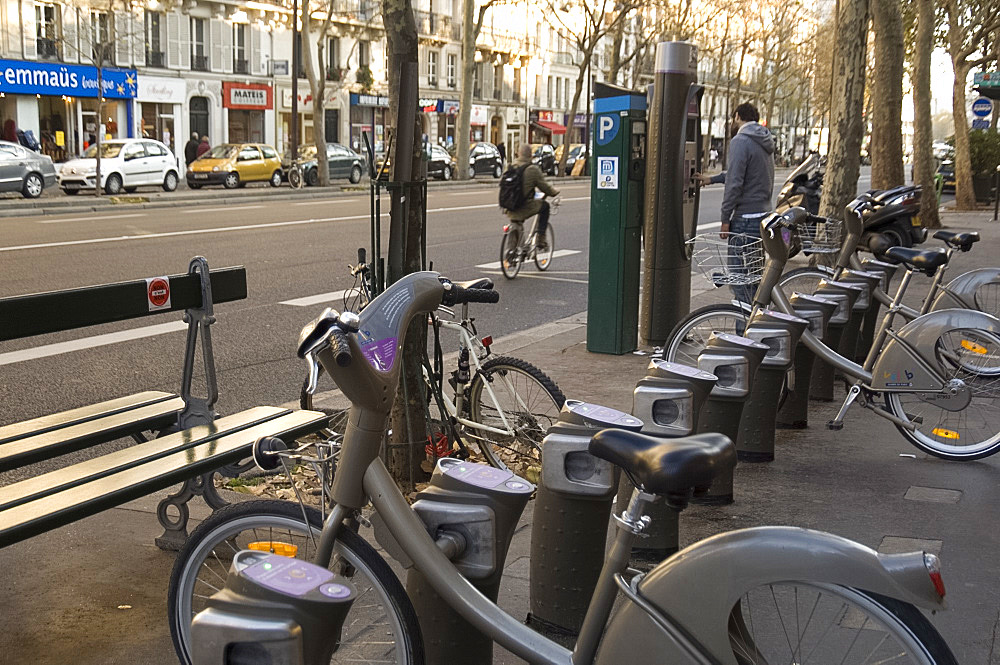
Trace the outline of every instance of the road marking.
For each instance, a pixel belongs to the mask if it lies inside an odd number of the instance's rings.
[[[341,300],[347,291],[341,289],[340,291],[330,292],[280,302],[279,304],[303,307]]]
[[[555,250],[552,254],[552,258],[557,258],[581,253],[581,250],[568,250],[565,249],[561,250]],[[499,261],[483,264],[476,265],[477,268],[491,270],[499,270],[501,266]]]
[[[263,208],[263,205],[246,205],[244,206],[222,207],[189,209],[180,211],[188,214],[192,214],[208,212],[225,211],[243,210]]]
[[[75,351],[103,346],[185,330],[189,327],[182,321],[173,322],[94,336],[65,342],[55,343],[18,351],[7,352],[0,354],[0,366],[68,353]]]
[[[522,277],[532,279],[541,279],[551,281],[556,281],[583,284],[588,284],[588,280],[583,280],[566,278],[554,277],[541,274],[531,273],[519,273],[517,277]],[[499,271],[493,271],[487,270],[486,273],[489,274],[501,275],[503,273]]]
[[[149,213],[138,213],[115,215],[95,216],[97,217],[87,216],[84,214],[76,217],[64,219],[53,219],[41,220],[34,222],[40,224],[48,224],[65,223],[79,221],[89,221],[143,217]]]
[[[292,205],[299,206],[322,205],[328,205],[333,204],[342,199],[336,198],[330,198],[321,200],[311,201],[297,202]]]

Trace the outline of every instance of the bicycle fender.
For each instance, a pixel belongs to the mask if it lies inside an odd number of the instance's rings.
[[[876,390],[940,390],[943,386],[941,380],[949,375],[946,368],[942,366],[934,351],[939,338],[948,332],[959,329],[985,331],[1000,335],[1000,320],[986,313],[968,309],[945,309],[924,314],[909,322],[891,337],[876,361],[872,374],[872,388]]]
[[[921,552],[887,555],[836,535],[795,527],[760,527],[724,533],[696,543],[658,565],[637,585],[638,594],[650,605],[699,644],[721,665],[738,665],[728,636],[729,615],[737,602],[749,591],[768,584],[799,581],[856,588],[894,598],[930,610],[945,609],[944,600],[936,593]],[[595,661],[596,665],[659,665],[695,663],[650,616],[634,602],[625,602],[611,619]]]
[[[980,287],[993,283],[1000,283],[1000,268],[980,268],[962,274],[956,277],[943,287],[931,306],[930,311],[936,311],[948,308],[961,307],[977,309],[979,305],[976,301],[976,293]]]

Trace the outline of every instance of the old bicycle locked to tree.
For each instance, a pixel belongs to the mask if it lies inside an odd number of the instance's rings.
[[[627,510],[615,518],[617,530],[573,652],[542,636],[503,611],[474,585],[479,575],[494,575],[533,486],[509,471],[459,460],[440,459],[425,495],[432,507],[407,504],[378,455],[399,379],[398,353],[410,321],[445,306],[496,299],[491,291],[464,288],[428,271],[396,281],[359,315],[330,313],[308,324],[300,338],[299,353],[313,366],[321,363],[352,403],[337,470],[328,488],[332,505],[324,518],[291,504],[262,510],[246,504],[221,511],[201,525],[178,560],[171,586],[171,627],[182,662],[218,663],[239,657],[297,663],[364,662],[422,663],[424,636],[398,578],[355,530],[368,521],[362,511],[370,502],[378,519],[376,537],[437,597],[476,629],[528,662],[561,665],[640,663],[732,665],[763,662],[956,664],[946,644],[918,609],[941,610],[945,593],[936,556],[921,553],[885,555],[833,535],[798,528],[766,527],[731,532],[697,543],[643,575],[626,569],[632,544],[649,523],[643,512],[651,502],[666,501],[677,510],[736,463],[733,443],[718,434],[664,441],[621,430],[606,430],[592,438],[590,454],[619,465],[637,487]],[[253,451],[262,466],[273,467],[304,455],[264,438]],[[206,591],[194,584],[208,567],[215,570]],[[299,560],[278,556],[278,551],[296,555]]]

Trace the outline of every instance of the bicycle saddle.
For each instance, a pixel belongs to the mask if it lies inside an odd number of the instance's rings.
[[[934,233],[934,238],[939,239],[951,246],[964,252],[969,251],[974,243],[979,241],[980,237],[978,232],[955,232],[943,230],[939,230]]]
[[[885,251],[885,256],[892,258],[927,274],[931,274],[939,267],[948,261],[946,250],[941,248],[927,249],[915,249],[896,246]]]
[[[604,429],[591,438],[588,452],[622,468],[644,492],[670,496],[687,496],[691,490],[707,490],[716,476],[735,467],[737,457],[735,447],[731,440],[722,434],[708,433],[673,439],[664,439],[618,429]]]
[[[491,290],[494,288],[494,283],[492,279],[487,277],[480,278],[463,282],[452,282],[456,285],[464,289]]]

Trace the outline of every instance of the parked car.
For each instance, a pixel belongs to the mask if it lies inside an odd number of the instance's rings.
[[[51,187],[56,183],[57,177],[54,165],[50,157],[27,149],[15,143],[0,141],[0,192],[20,191],[25,198],[36,198],[41,195],[45,187]]]
[[[358,183],[367,169],[367,162],[366,158],[347,147],[336,143],[326,143],[326,149],[330,179],[348,178],[351,183]],[[317,163],[317,151],[315,145],[306,145],[299,148],[297,163],[301,166],[307,185],[314,186],[319,183]],[[286,175],[291,162],[290,154],[286,154],[282,163],[283,170]]]
[[[273,187],[279,187],[282,181],[282,165],[277,151],[269,145],[249,143],[218,144],[190,164],[186,176],[188,186],[196,190],[205,185],[221,184],[228,189],[245,186],[248,182],[261,181],[268,182]]]
[[[428,178],[434,177],[443,180],[450,180],[454,177],[456,166],[456,161],[443,147],[436,145],[429,145],[427,151],[427,174]]]
[[[544,174],[552,176],[557,175],[558,165],[558,161],[555,155],[555,148],[549,144],[532,144],[532,162],[540,168]]]
[[[101,142],[101,186],[108,195],[116,195],[123,191],[132,193],[140,186],[154,185],[162,187],[164,191],[175,191],[178,183],[177,161],[172,152],[161,142],[149,139],[116,139]],[[63,165],[59,173],[59,185],[66,194],[74,195],[83,189],[94,189],[96,179],[97,143],[87,149],[82,158],[70,160]]]
[[[473,179],[476,175],[483,174],[492,174],[494,178],[500,178],[503,173],[503,161],[496,146],[490,143],[481,142],[473,145],[470,153],[469,162],[469,177]]]
[[[936,173],[942,178],[942,191],[946,191],[955,192],[956,180],[954,165],[953,161],[946,160],[941,163],[937,169]]]
[[[572,144],[569,148],[569,153],[566,162],[565,174],[570,175],[577,159],[584,155],[585,145],[581,144]],[[556,164],[558,164],[566,147],[566,143],[555,148],[554,156]]]

